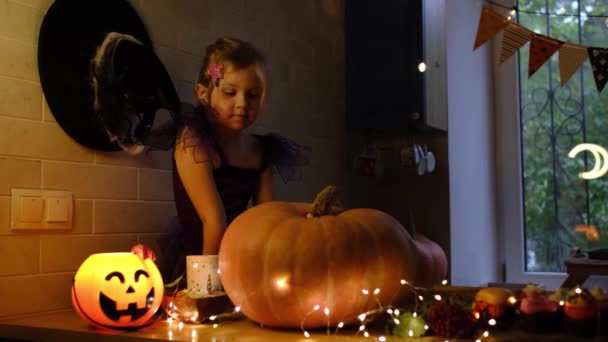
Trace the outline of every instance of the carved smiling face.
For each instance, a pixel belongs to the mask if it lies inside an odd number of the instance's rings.
[[[131,253],[103,253],[91,255],[81,266],[75,276],[72,291],[72,303],[82,318],[97,327],[113,329],[134,329],[145,325],[158,309],[162,301],[163,293],[163,284],[161,275],[153,261]]]

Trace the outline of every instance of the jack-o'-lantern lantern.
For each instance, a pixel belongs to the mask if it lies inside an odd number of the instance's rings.
[[[72,302],[78,314],[86,321],[96,327],[119,330],[128,329],[136,329],[147,325],[160,306],[163,299],[163,290],[164,286],[161,274],[154,262],[153,254],[145,247],[138,245],[133,248],[132,252],[116,253],[105,253],[93,254],[86,259],[79,268],[74,278],[72,289]]]

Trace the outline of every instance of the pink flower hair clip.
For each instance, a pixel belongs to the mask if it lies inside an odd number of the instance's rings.
[[[209,68],[208,74],[211,78],[216,86],[220,85],[219,84],[219,80],[223,78],[223,73],[222,71],[224,66],[222,63],[218,63],[212,62]]]

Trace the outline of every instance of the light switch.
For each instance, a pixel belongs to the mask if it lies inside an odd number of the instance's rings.
[[[69,219],[69,211],[68,202],[65,197],[47,197],[46,200],[46,222],[67,222]]]
[[[35,231],[56,230],[67,230],[72,228],[73,218],[73,199],[71,191],[34,189],[23,189],[13,188],[11,191],[11,209],[10,228],[16,232],[27,230]]]
[[[19,221],[29,223],[42,222],[44,203],[43,199],[41,197],[31,196],[25,196],[21,198],[21,217]]]

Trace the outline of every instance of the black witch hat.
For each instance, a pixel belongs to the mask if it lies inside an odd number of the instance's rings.
[[[41,25],[38,48],[38,62],[41,84],[47,103],[56,120],[68,135],[81,144],[92,149],[110,151],[123,149],[131,152],[140,150],[152,128],[156,112],[163,108],[175,115],[180,112],[180,102],[170,77],[154,50],[144,24],[130,4],[125,0],[56,0],[48,10]]]

